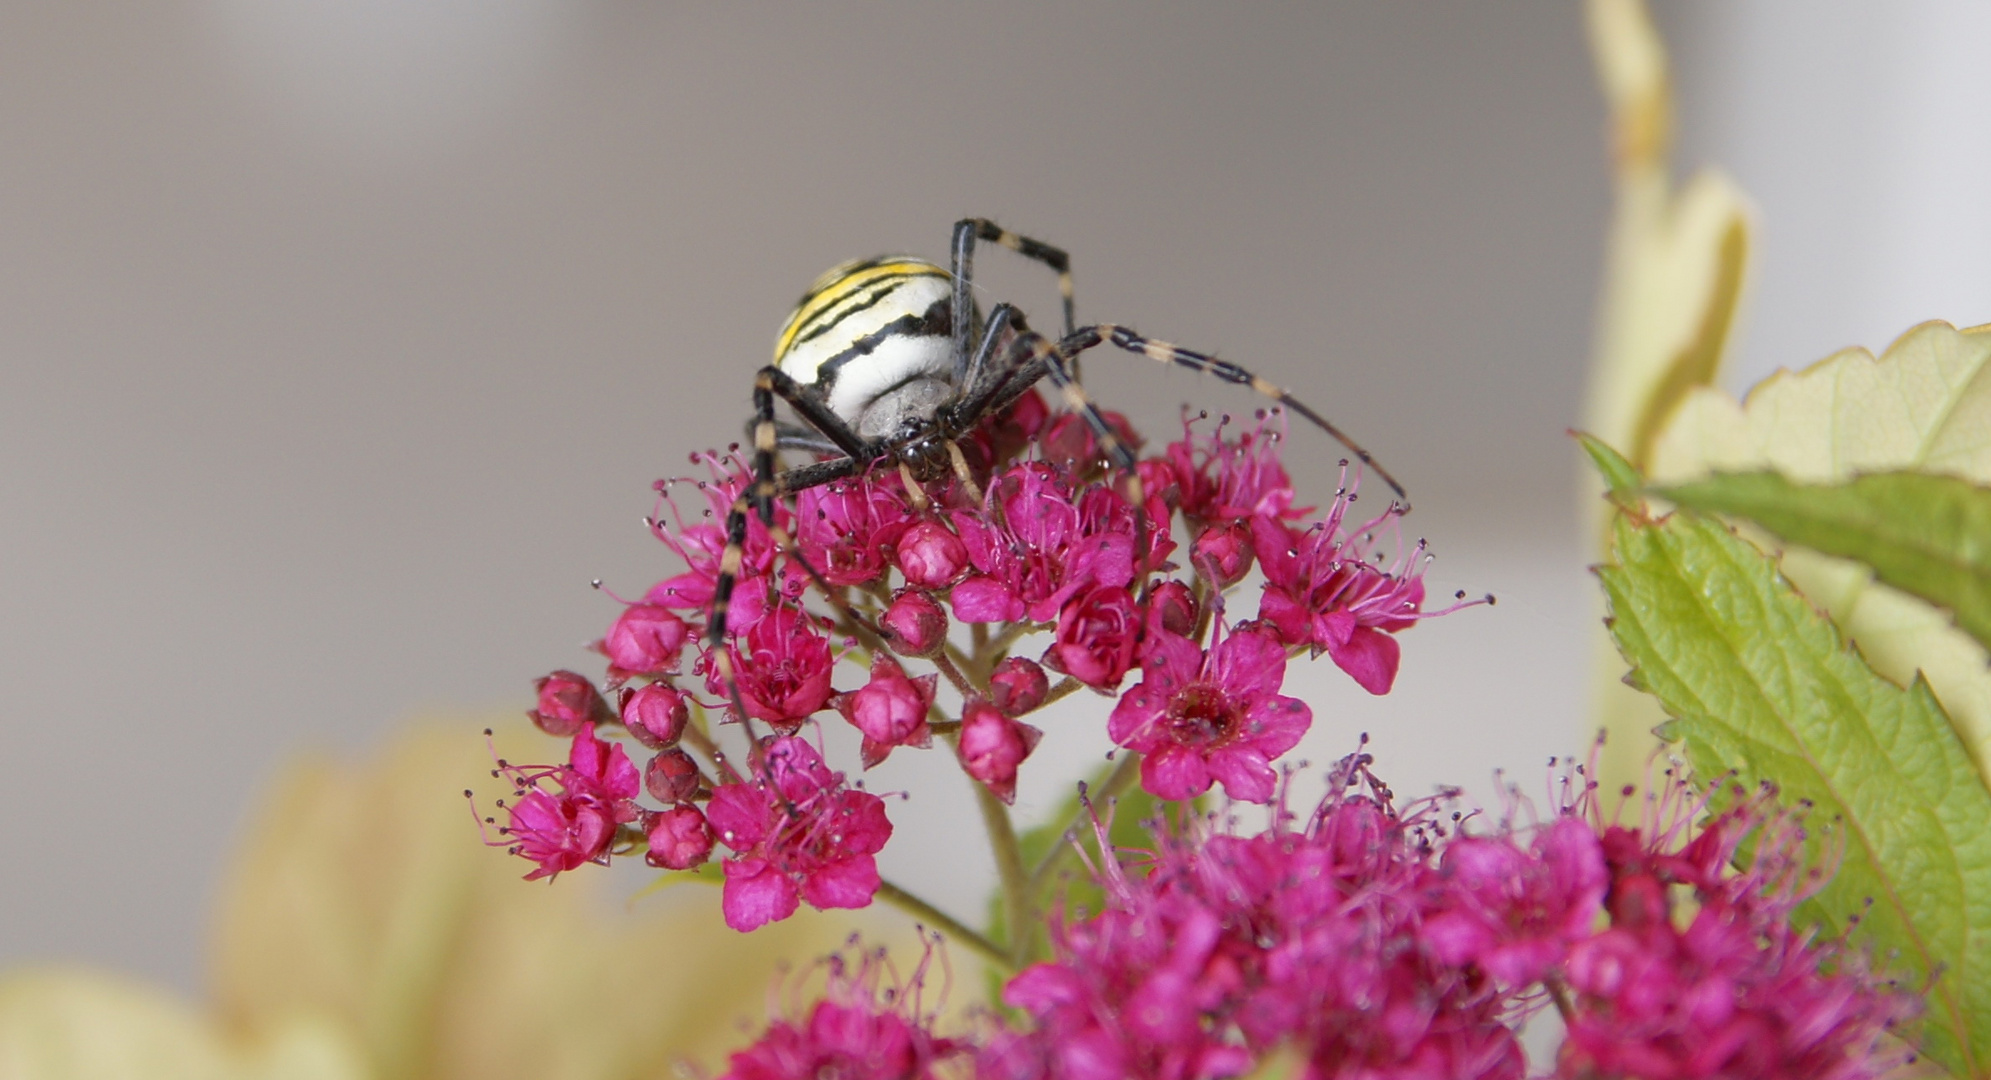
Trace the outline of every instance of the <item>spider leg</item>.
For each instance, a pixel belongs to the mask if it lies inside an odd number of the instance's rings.
[[[1075,329],[1074,296],[1069,256],[1064,250],[1012,233],[985,219],[962,219],[954,226],[951,249],[953,286],[952,313],[957,385],[965,385],[966,370],[972,348],[974,303],[971,295],[974,248],[977,240],[994,243],[1048,266],[1057,273],[1063,308],[1063,332],[1069,336]]]
[[[828,444],[845,455],[862,458],[866,453],[866,442],[811,389],[797,382],[778,367],[770,365],[761,369],[756,379],[754,392],[755,414],[749,425],[757,451],[761,441],[760,429],[763,424],[772,426],[774,437],[772,449],[788,448],[813,449]],[[774,395],[783,399],[804,422],[805,428],[781,423],[774,418],[772,402]]]
[[[1178,365],[1208,374],[1227,382],[1248,387],[1307,420],[1338,441],[1388,485],[1408,510],[1408,498],[1404,487],[1364,448],[1326,418],[1283,388],[1229,361],[1140,335],[1124,327],[1111,324],[1101,324],[1079,329],[1058,344],[1058,353],[1069,356],[1108,341],[1119,349],[1142,355],[1161,363]]]
[[[842,455],[841,447],[808,425],[777,421],[777,450],[793,450],[826,455]],[[757,420],[749,420],[745,428],[750,439]]]

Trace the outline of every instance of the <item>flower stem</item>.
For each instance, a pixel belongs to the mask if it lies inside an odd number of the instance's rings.
[[[932,928],[944,934],[998,965],[1005,971],[1013,971],[1017,968],[1012,957],[992,941],[961,923],[924,900],[887,881],[881,881],[876,897],[914,916]]]
[[[1029,955],[1029,939],[1035,916],[1029,873],[1025,867],[1019,841],[1007,807],[981,783],[974,783],[974,787],[997,868],[1007,918],[1012,968],[1020,968],[1024,958]]]
[[[1090,796],[1094,801],[1114,798],[1136,778],[1141,755],[1131,750],[1123,750],[1114,769]],[[1027,890],[1030,895],[1038,895],[1066,858],[1076,852],[1072,843],[1063,841],[1054,843],[1028,878]],[[1086,820],[1086,812],[1083,808],[1066,831],[1067,837],[1076,831]]]

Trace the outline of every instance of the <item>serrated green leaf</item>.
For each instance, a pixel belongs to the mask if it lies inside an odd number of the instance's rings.
[[[1768,557],[1712,519],[1683,512],[1656,524],[1620,517],[1614,528],[1614,565],[1598,568],[1610,601],[1612,634],[1633,669],[1630,681],[1662,702],[1696,772],[1707,777],[1734,770],[1742,782],[1774,781],[1788,800],[1814,803],[1813,820],[1842,832],[1845,850],[1836,875],[1808,906],[1830,930],[1844,930],[1854,917],[1884,963],[1933,982],[1923,1043],[1930,1057],[1969,1076],[1991,1063],[1991,798],[1933,695],[1920,679],[1904,690],[1874,673],[1828,621],[1790,587]]]
[[[1949,474],[1985,485],[1991,482],[1991,327],[1960,330],[1946,323],[1929,321],[1906,332],[1877,359],[1865,349],[1847,349],[1796,373],[1779,372],[1752,389],[1742,403],[1713,388],[1693,392],[1661,434],[1647,474],[1655,484],[1675,484],[1718,471],[1770,469],[1796,480],[1815,483],[1844,482],[1861,473],[1908,469]],[[1808,599],[1824,608],[1877,672],[1904,686],[1923,673],[1985,775],[1991,776],[1991,654],[1937,608],[1874,580],[1872,572],[1858,563],[1800,548],[1788,551],[1780,568]]]
[[[1991,490],[1954,477],[1914,472],[1871,473],[1841,485],[1802,485],[1773,472],[1717,474],[1706,480],[1661,490],[1665,497],[1684,506],[1744,518],[1784,540],[1831,555],[1855,559],[1873,569],[1881,581],[1950,610],[1959,625],[1981,643],[1991,647]]]
[[[1600,439],[1586,433],[1575,432],[1576,438],[1605,481],[1614,501],[1622,505],[1628,500],[1635,498],[1645,482],[1636,469],[1618,452]]]

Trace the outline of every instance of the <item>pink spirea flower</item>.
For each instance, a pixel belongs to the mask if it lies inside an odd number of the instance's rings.
[[[672,870],[688,870],[703,864],[709,857],[714,845],[714,834],[703,814],[693,806],[678,805],[657,813],[652,817],[647,834],[648,848],[646,860],[651,866]]]
[[[1206,525],[1221,526],[1261,517],[1278,521],[1300,516],[1293,506],[1296,494],[1280,459],[1279,446],[1285,435],[1282,413],[1277,424],[1270,413],[1260,415],[1256,428],[1241,432],[1235,442],[1223,439],[1223,429],[1229,418],[1219,422],[1209,435],[1199,437],[1190,418],[1184,418],[1184,438],[1167,446],[1165,456],[1179,492],[1180,509],[1187,517]]]
[[[689,696],[667,683],[653,682],[631,690],[623,690],[620,702],[621,719],[626,729],[639,743],[653,750],[675,745],[681,738],[689,722]]]
[[[835,662],[828,639],[815,628],[812,617],[792,607],[779,606],[726,645],[740,698],[748,716],[768,723],[787,734],[827,704],[832,694],[831,677]],[[706,668],[708,692],[727,700],[729,712],[734,709],[727,684],[714,663]]]
[[[879,627],[888,644],[901,655],[916,657],[931,657],[938,654],[947,644],[948,619],[944,608],[928,593],[919,589],[905,589],[899,591],[879,618]]]
[[[1461,832],[1441,800],[1423,800],[1402,813],[1359,756],[1331,773],[1329,796],[1297,827],[1281,801],[1269,830],[1249,837],[1216,830],[1205,818],[1154,838],[1154,851],[1111,854],[1104,824],[1094,824],[1105,859],[1095,868],[1105,910],[1053,926],[1053,960],[1029,968],[1005,985],[1003,1000],[1031,1017],[1028,1030],[999,1027],[978,1052],[978,1076],[988,1080],[1216,1077],[1245,1074],[1281,1048],[1301,1053],[1307,1078],[1520,1078],[1526,1065],[1514,1032],[1554,985],[1570,1013],[1555,1076],[1871,1080],[1899,1062],[1876,1048],[1880,1032],[1913,1012],[1912,999],[1871,978],[1859,958],[1794,927],[1791,910],[1824,879],[1800,857],[1802,829],[1759,797],[1693,830],[1707,800],[1682,799],[1637,827],[1605,824],[1588,791],[1543,826],[1477,835]],[[1686,888],[1699,911],[1685,923],[1671,909]],[[1751,837],[1756,852],[1748,868],[1732,868],[1738,846]]]
[[[1039,461],[1014,467],[991,482],[983,507],[952,512],[949,516],[968,553],[974,572],[954,587],[951,596],[956,617],[966,622],[1052,621],[1070,597],[1093,584],[1125,588],[1134,580],[1136,523],[1132,506],[1114,490],[1098,485],[1074,486],[1066,473]],[[1165,530],[1149,527],[1149,551],[1142,564],[1155,565],[1168,549]]]
[[[678,669],[682,652],[690,637],[690,629],[685,621],[663,606],[645,603],[629,605],[612,625],[602,642],[602,650],[608,656],[610,677],[618,681],[639,675],[656,675],[674,672]]]
[[[1142,752],[1141,775],[1143,789],[1162,799],[1187,800],[1203,794],[1217,781],[1233,799],[1262,803],[1272,798],[1276,778],[1270,762],[1297,744],[1312,722],[1310,707],[1297,699],[1279,695],[1286,663],[1285,648],[1270,630],[1248,627],[1236,630],[1204,652],[1188,639],[1164,633],[1152,642],[1143,665],[1143,681],[1120,697],[1109,721],[1109,734],[1118,745]]]
[[[705,813],[721,842],[736,854],[724,862],[723,916],[730,927],[743,932],[789,917],[804,899],[817,909],[866,907],[881,883],[874,858],[893,832],[879,797],[846,787],[843,774],[829,771],[816,748],[798,737],[776,737],[762,744],[759,771],[749,780],[720,785],[714,792]]]
[[[882,470],[804,490],[795,497],[795,540],[811,567],[833,586],[865,584],[880,579],[890,565],[900,537],[915,523],[896,472]]]
[[[593,723],[585,723],[572,739],[568,765],[516,767],[500,762],[500,772],[513,782],[518,794],[503,834],[514,852],[536,864],[526,880],[551,877],[590,862],[604,862],[619,825],[637,820],[641,812],[634,800],[641,787],[637,772],[621,747],[595,737]]]
[[[585,722],[601,723],[614,718],[601,694],[587,678],[571,671],[559,670],[536,680],[537,704],[528,714],[537,726],[549,735],[566,738],[576,733]]]
[[[968,565],[967,551],[961,540],[944,524],[936,520],[922,520],[911,525],[897,538],[896,561],[908,584],[931,589],[943,589],[950,585]]]
[[[1041,737],[1039,729],[1011,718],[988,701],[970,701],[965,707],[959,737],[959,752],[964,770],[1005,804],[1013,802],[1019,765],[1035,748]]]
[[[849,970],[840,956],[829,959],[827,985],[822,997],[795,1017],[776,1017],[754,1044],[732,1054],[724,1080],[935,1080],[942,1075],[957,1075],[942,1067],[968,1049],[967,1044],[934,1035],[932,1016],[921,1012],[919,988],[927,967],[923,962],[907,986],[881,987],[886,967],[881,953],[865,955],[855,971]]]
[[[1044,666],[1072,676],[1086,685],[1103,690],[1115,690],[1134,663],[1144,635],[1144,616],[1130,590],[1114,585],[1098,585],[1073,595],[1059,613],[1054,643],[1044,655]]]
[[[1012,717],[1024,715],[1038,708],[1047,698],[1049,687],[1048,679],[1042,666],[1024,657],[1009,657],[997,665],[989,678],[992,701],[1000,711]]]
[[[643,601],[676,610],[702,613],[710,608],[726,541],[724,522],[733,502],[751,483],[751,464],[738,455],[699,454],[692,461],[707,465],[710,480],[659,481],[658,509],[649,520],[653,534],[685,562],[688,570],[657,583],[646,594]],[[768,610],[777,554],[771,534],[755,514],[749,514],[740,575],[729,608],[729,631],[737,633],[759,619]],[[693,483],[706,505],[701,514],[688,519],[672,494],[679,483]],[[776,524],[784,530],[794,530],[794,517],[786,503],[776,502]]]
[[[881,654],[874,660],[869,680],[865,686],[833,698],[832,705],[864,735],[861,752],[864,766],[868,769],[885,760],[893,748],[900,746],[926,747],[932,743],[927,718],[928,711],[934,700],[938,676],[931,674],[909,678],[898,663],[888,656]]]

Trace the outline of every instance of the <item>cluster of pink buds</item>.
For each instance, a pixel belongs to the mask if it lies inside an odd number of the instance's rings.
[[[640,791],[584,778],[577,765],[512,771],[521,789],[504,840],[546,876],[627,853],[669,870],[694,870],[723,848],[727,920],[741,930],[788,916],[802,900],[818,907],[864,906],[881,887],[872,858],[891,833],[880,802],[827,767],[805,725],[841,719],[859,732],[865,770],[898,751],[945,745],[988,798],[1006,805],[1040,737],[1032,713],[1081,688],[1118,698],[1105,730],[1155,798],[1183,801],[1221,786],[1229,798],[1264,803],[1274,795],[1276,760],[1297,744],[1313,720],[1307,705],[1280,692],[1288,659],[1325,653],[1374,694],[1389,690],[1399,664],[1395,635],[1425,617],[1421,545],[1405,548],[1395,531],[1403,506],[1354,518],[1359,475],[1343,464],[1343,486],[1320,514],[1302,508],[1279,456],[1284,417],[1264,413],[1249,428],[1185,419],[1183,436],[1129,470],[1111,468],[1082,417],[1050,413],[1034,392],[960,446],[971,472],[917,488],[893,466],[801,491],[776,505],[772,526],[749,514],[721,642],[709,647],[711,611],[726,561],[726,518],[752,480],[741,453],[696,455],[704,480],[661,482],[651,529],[686,565],[625,606],[596,647],[608,662],[601,687],[568,670],[540,679],[536,724],[571,743],[575,763],[618,728],[646,754]],[[739,768],[722,753],[707,714],[738,727],[748,743]],[[1262,568],[1252,618],[1238,604],[1254,567]],[[1122,417],[1108,416],[1126,446],[1141,443]],[[686,484],[699,494],[689,508],[676,497]]]

